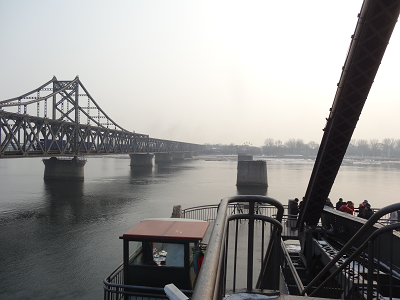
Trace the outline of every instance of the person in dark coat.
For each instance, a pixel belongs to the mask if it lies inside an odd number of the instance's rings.
[[[357,216],[363,218],[364,212],[365,214],[365,207],[368,203],[368,200],[365,200],[361,203],[360,203],[358,208],[359,212]]]
[[[294,227],[296,223],[298,212],[299,214],[298,202],[299,204],[299,200],[300,199],[296,198],[294,200],[289,202],[289,218],[292,230],[296,230],[296,228]]]
[[[298,206],[299,210],[299,214],[301,212],[305,198],[306,197],[303,197]]]
[[[371,209],[371,208],[370,204],[366,204],[364,208],[364,213],[362,217],[363,218],[368,220],[374,213]]]
[[[326,206],[327,206],[333,209],[334,207],[331,201],[330,202],[330,198],[327,198],[325,205]]]
[[[345,204],[346,203],[344,203],[342,198],[339,198],[339,200],[336,204],[336,210],[339,210],[341,206]]]
[[[289,206],[290,211],[289,213],[290,215],[294,215],[297,216],[299,212],[298,204],[299,200],[300,199],[296,198],[292,201],[290,201],[290,208]]]

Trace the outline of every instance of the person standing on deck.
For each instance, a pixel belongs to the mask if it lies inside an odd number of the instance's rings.
[[[327,206],[333,209],[334,207],[331,201],[330,202],[330,198],[327,198],[325,205],[326,206]]]
[[[365,210],[363,216],[361,217],[368,220],[374,213],[371,209],[370,203],[369,205],[368,202],[365,206]]]
[[[351,214],[352,215],[353,215],[354,209],[354,205],[352,201],[348,201],[347,204],[340,206],[342,207],[338,210],[340,211]]]
[[[336,204],[336,210],[340,210],[340,207],[345,204],[346,203],[344,203],[342,198],[339,198],[339,200]]]
[[[305,198],[306,197],[303,197],[298,206],[299,212],[301,212],[302,206],[304,202]]]
[[[368,204],[368,200],[365,200],[361,203],[360,203],[358,208],[359,212],[357,216],[363,218],[363,217],[365,210],[365,205]]]
[[[297,216],[299,212],[298,204],[300,199],[296,198],[292,201],[290,201],[289,206],[289,217],[291,225],[291,229],[293,230],[297,230],[296,229],[293,225],[295,225],[296,224]]]

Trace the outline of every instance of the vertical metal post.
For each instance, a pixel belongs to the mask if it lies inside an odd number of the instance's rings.
[[[40,111],[40,102],[37,102],[37,117],[39,117]],[[38,89],[37,94],[37,99],[41,98],[40,97],[40,92]]]
[[[75,101],[74,105],[75,115],[75,154],[78,154],[79,152],[78,140],[79,134],[78,135],[79,127],[79,107],[78,103],[79,97],[78,92],[79,94],[79,82],[80,81],[76,82],[75,91]]]
[[[263,266],[264,260],[264,246],[265,240],[264,242],[265,230],[265,223],[263,219],[262,221],[262,239],[261,244],[262,242],[261,247],[261,266]]]
[[[393,231],[389,231],[390,235],[390,260],[389,273],[390,271],[389,278],[389,299],[392,299],[393,297],[393,285],[394,287],[393,280],[393,243],[394,233]]]
[[[79,97],[79,80],[76,84],[75,89],[75,101],[74,105],[75,113],[75,123],[78,124],[79,124],[79,107],[78,103]]]
[[[27,143],[28,136],[27,134],[27,130],[26,125],[27,121],[24,117],[23,124],[23,126],[22,126],[24,130],[23,147],[23,152],[26,152],[28,148]]]
[[[124,284],[127,285],[131,284],[129,281],[129,241],[124,239],[123,242],[123,260],[124,266],[123,270],[124,274]]]
[[[56,120],[56,96],[54,93],[53,98],[52,113],[52,119],[55,120]],[[57,82],[53,81],[53,93],[57,92],[56,91],[56,83]]]
[[[236,224],[235,239],[234,256],[234,262],[233,279],[233,292],[235,292],[236,288],[236,281],[237,263],[237,257],[238,239],[238,226],[239,220],[237,219],[235,220]]]
[[[18,143],[17,147],[19,147],[15,150],[19,150],[21,144],[20,139],[20,134],[21,132],[19,127],[18,132]],[[15,124],[16,127],[18,127],[18,124]]]
[[[226,284],[227,268],[228,252],[229,232],[229,227],[230,223],[229,220],[226,227],[225,246],[223,250],[223,257],[222,255],[223,262],[223,267],[221,268],[221,272],[223,272],[220,277],[220,285],[219,283],[220,290],[220,294],[221,296],[225,295],[226,289]]]
[[[274,250],[273,257],[274,261],[273,268],[273,277],[272,275],[273,282],[273,286],[275,290],[279,290],[280,270],[281,258],[281,254],[280,243],[281,235],[276,234],[273,238],[274,238]]]
[[[252,291],[253,275],[253,257],[254,235],[254,202],[250,200],[249,205],[249,220],[248,241],[248,250],[247,271],[247,290],[248,292]]]
[[[369,241],[368,244],[368,266],[367,285],[367,300],[371,300],[373,296],[373,282],[374,262],[374,243],[373,241]]]

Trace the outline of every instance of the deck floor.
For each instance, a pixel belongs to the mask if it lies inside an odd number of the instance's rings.
[[[238,222],[237,231],[237,254],[236,267],[234,262],[235,252],[235,248],[236,226],[235,222],[231,222],[229,229],[228,253],[227,266],[226,288],[228,295],[234,288],[236,292],[245,290],[247,285],[247,262],[248,256],[247,252],[248,246],[248,221],[243,220]],[[266,251],[270,238],[270,223],[264,223],[264,242],[262,242],[262,231],[263,223],[260,221],[255,221],[254,236],[255,234],[253,249],[253,270],[252,275],[253,289],[257,282],[261,267],[262,251]],[[291,230],[291,226],[287,226],[285,221],[285,223],[282,236],[289,241],[285,243],[298,244],[297,235],[297,230]],[[208,244],[214,223],[212,220],[209,228],[203,241]],[[285,285],[282,285],[281,289],[285,289]],[[290,236],[292,239],[288,240]]]

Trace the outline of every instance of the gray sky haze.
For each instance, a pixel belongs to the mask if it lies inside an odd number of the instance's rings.
[[[260,147],[266,138],[286,140],[293,138],[320,143],[326,118],[331,107],[347,52],[362,4],[361,0],[316,1],[66,1],[44,1],[0,0],[0,101],[21,95],[38,87],[55,76],[60,80],[72,80],[77,75],[95,100],[110,117],[125,129],[147,134],[151,137],[197,143],[241,144],[246,142]],[[387,137],[399,139],[400,83],[398,72],[400,65],[400,30],[397,24],[353,137],[357,139],[382,139]]]

